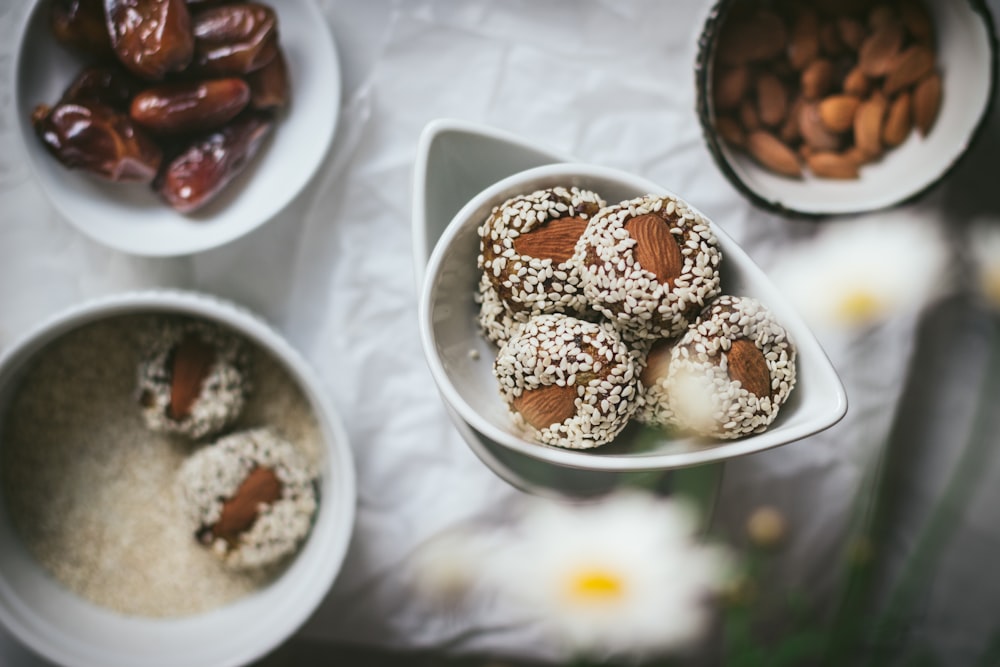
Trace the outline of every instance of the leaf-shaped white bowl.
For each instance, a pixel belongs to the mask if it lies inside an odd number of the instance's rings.
[[[724,293],[757,297],[773,311],[798,347],[798,385],[774,423],[766,432],[733,441],[669,437],[665,431],[637,426],[628,428],[611,444],[592,450],[571,450],[543,445],[526,438],[514,425],[502,401],[491,368],[497,350],[478,331],[474,298],[479,274],[476,264],[478,249],[477,229],[493,207],[514,195],[557,185],[575,185],[596,191],[611,203],[649,193],[673,194],[659,185],[619,170],[579,163],[560,163],[528,169],[491,184],[464,204],[438,239],[429,260],[420,297],[420,324],[424,352],[435,380],[447,404],[481,436],[519,453],[566,468],[616,472],[672,469],[725,460],[795,441],[831,426],[846,413],[847,402],[843,386],[815,337],[783,296],[737,244],[713,222],[723,255],[722,283]],[[479,155],[479,160],[490,162],[490,155]]]

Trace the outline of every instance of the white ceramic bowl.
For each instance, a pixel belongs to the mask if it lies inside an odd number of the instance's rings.
[[[58,45],[47,27],[47,0],[37,0],[24,18],[15,52],[13,73],[16,120],[28,160],[42,188],[59,213],[82,232],[105,245],[136,255],[169,256],[189,254],[217,247],[250,232],[279,213],[305,187],[325,157],[337,124],[341,92],[339,61],[327,21],[312,0],[279,0],[270,3],[278,15],[280,43],[288,64],[292,88],[290,106],[279,116],[272,133],[252,162],[213,202],[194,214],[184,216],[163,203],[148,186],[110,183],[76,170],[67,170],[44,149],[29,123],[31,111],[39,103],[54,104],[82,66],[82,59]]]
[[[736,0],[717,0],[712,6],[701,34],[695,71],[698,114],[708,147],[716,163],[730,182],[754,203],[777,212],[819,216],[860,213],[894,206],[919,196],[942,180],[953,168],[982,130],[993,100],[996,83],[996,37],[992,18],[984,0],[926,0],[932,12],[937,35],[938,63],[943,83],[943,102],[936,124],[926,138],[914,131],[901,146],[887,152],[879,162],[864,166],[859,179],[845,181],[818,178],[807,174],[801,181],[780,176],[760,166],[745,153],[733,150],[714,131],[715,120],[711,87],[714,71],[714,57],[721,25]]]
[[[662,470],[697,465],[759,451],[805,437],[835,424],[847,410],[843,386],[812,333],[768,279],[726,233],[713,223],[723,255],[722,283],[725,293],[758,297],[773,311],[798,346],[798,385],[767,432],[734,441],[720,442],[693,438],[671,439],[662,430],[629,427],[615,442],[592,450],[572,450],[542,445],[527,439],[514,426],[503,403],[491,368],[497,351],[478,331],[474,298],[478,282],[478,227],[493,207],[512,196],[555,185],[574,185],[595,190],[611,203],[649,193],[670,194],[667,190],[653,183],[618,170],[577,163],[562,163],[526,170],[492,184],[464,205],[438,240],[430,259],[420,297],[420,324],[424,352],[434,378],[447,404],[467,423],[486,438],[521,453],[560,466],[589,470],[612,471]]]
[[[267,324],[245,310],[216,298],[185,292],[161,291],[130,293],[100,299],[73,308],[45,322],[0,355],[0,406],[6,405],[26,363],[49,342],[82,325],[114,316],[142,313],[173,313],[213,320],[245,336],[278,359],[300,385],[319,422],[325,443],[321,474],[319,506],[312,531],[288,569],[273,583],[229,605],[202,614],[166,620],[125,616],[97,606],[68,591],[48,576],[29,554],[14,532],[0,494],[0,621],[15,637],[49,660],[68,667],[192,667],[228,667],[246,664],[269,651],[293,633],[322,601],[341,567],[352,533],[356,498],[354,466],[346,433],[337,412],[326,397],[319,380],[299,354]]]

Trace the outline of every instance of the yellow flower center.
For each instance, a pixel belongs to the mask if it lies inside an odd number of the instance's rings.
[[[1000,268],[990,268],[981,271],[981,285],[982,291],[987,300],[994,306],[1000,306]]]
[[[862,324],[874,320],[884,309],[882,300],[876,295],[861,288],[847,294],[840,302],[837,315],[844,321],[852,325]]]
[[[601,569],[587,569],[574,573],[569,579],[569,596],[573,601],[581,603],[603,603],[615,601],[623,597],[625,590],[625,584],[621,577],[616,573]]]

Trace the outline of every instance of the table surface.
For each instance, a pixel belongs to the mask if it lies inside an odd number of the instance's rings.
[[[247,306],[275,324],[314,366],[346,420],[356,459],[359,487],[357,526],[342,573],[322,605],[294,639],[315,647],[346,641],[394,649],[440,649],[545,658],[551,649],[512,626],[491,606],[476,606],[442,617],[409,591],[403,572],[419,546],[448,527],[493,516],[520,493],[481,464],[451,425],[421,356],[410,240],[411,177],[419,132],[434,117],[460,118],[501,128],[558,152],[637,173],[680,193],[729,232],[766,271],[794,243],[815,233],[816,223],[784,219],[753,208],[724,180],[705,149],[694,113],[693,67],[696,34],[707,10],[706,2],[610,1],[317,0],[336,39],[343,75],[343,105],[337,137],[319,174],[293,203],[268,224],[225,247],[184,258],[146,260],[98,246],[61,219],[40,191],[23,160],[12,109],[12,50],[28,0],[11,0],[0,5],[0,326],[0,349],[52,313],[91,297],[145,287],[179,287],[216,294]],[[936,306],[925,321],[904,315],[860,335],[819,337],[846,386],[852,406],[842,423],[802,442],[727,463],[713,522],[722,535],[738,535],[750,508],[770,504],[785,512],[794,530],[776,565],[782,585],[809,590],[821,604],[833,589],[853,498],[891,433],[911,442],[915,455],[907,498],[891,541],[898,557],[904,554],[955,451],[942,424],[972,404],[969,376],[980,366],[987,315],[960,298]],[[999,584],[969,580],[968,571],[996,561],[999,531],[984,519],[999,491],[983,491],[953,540],[924,617],[926,641],[961,664],[980,649],[1000,611]],[[1000,197],[993,182],[1000,129],[994,116],[985,137],[948,181],[907,211],[959,227],[972,219],[1000,216]],[[45,666],[0,629],[0,664],[18,667]],[[958,348],[958,360],[914,366],[911,357],[947,359]]]

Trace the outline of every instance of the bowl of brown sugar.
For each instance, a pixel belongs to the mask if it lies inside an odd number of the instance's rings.
[[[157,291],[115,295],[77,306],[45,322],[0,355],[0,624],[46,659],[68,666],[220,666],[244,664],[269,651],[294,632],[320,603],[340,570],[353,529],[356,476],[343,423],[307,363],[278,333],[250,312],[216,298],[187,292]]]

